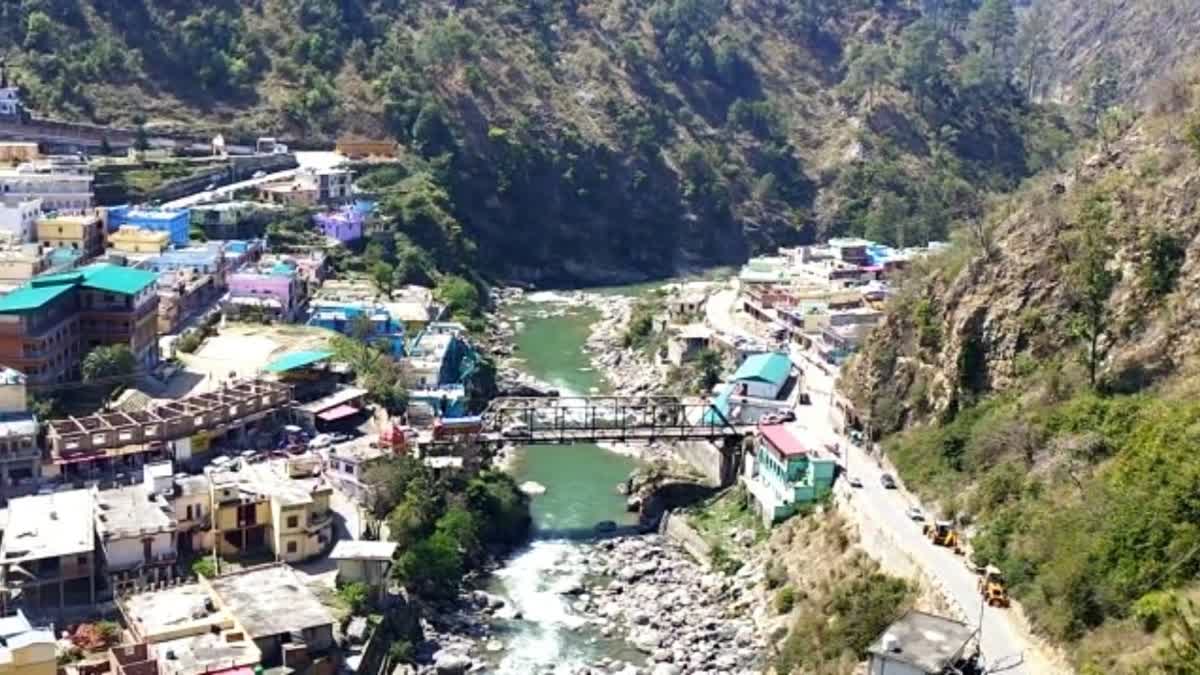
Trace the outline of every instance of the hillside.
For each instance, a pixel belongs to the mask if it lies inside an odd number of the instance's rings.
[[[1145,104],[1154,93],[1155,84],[1164,76],[1187,64],[1200,47],[1200,32],[1194,29],[1200,22],[1200,4],[1189,0],[1107,0],[1092,2],[1061,0],[1032,0],[1023,18],[1024,29],[1021,43],[1033,66],[1034,96],[1062,100],[1079,100],[1086,97],[1090,81],[1108,69],[1119,99],[1135,106]]]
[[[1011,10],[978,27],[967,2],[924,15],[887,0],[788,3],[780,0],[578,0],[566,3],[416,3],[391,0],[133,1],[40,0],[0,5],[0,49],[18,69],[33,109],[41,114],[251,137],[268,132],[315,146],[346,132],[397,138],[406,150],[404,166],[371,181],[392,202],[387,211],[404,239],[380,241],[387,264],[399,264],[414,243],[441,268],[467,267],[493,278],[540,283],[598,283],[663,276],[682,269],[741,261],[748,254],[829,234],[853,233],[906,244],[946,237],[952,220],[977,214],[985,191],[1011,189],[1022,178],[1055,162],[1075,132],[1055,112],[1032,105],[1005,75],[1013,66],[1016,27]]]
[[[1067,172],[1043,176],[996,205],[980,226],[966,229],[952,251],[914,271],[890,306],[885,318],[840,383],[879,432],[901,431],[884,439],[886,453],[908,485],[972,528],[976,561],[1001,565],[1040,631],[1072,646],[1080,667],[1127,674],[1158,663],[1150,672],[1196,672],[1195,616],[1188,609],[1200,563],[1195,491],[1200,471],[1196,388],[1200,276],[1200,78],[1191,75],[1162,83],[1144,116],[1117,120]],[[1162,651],[1169,636],[1188,649]]]

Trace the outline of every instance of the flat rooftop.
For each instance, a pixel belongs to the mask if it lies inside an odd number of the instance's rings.
[[[220,487],[235,484],[241,491],[255,496],[272,498],[278,501],[284,506],[296,506],[313,503],[313,492],[323,489],[333,490],[331,486],[321,477],[304,477],[294,478],[286,474],[286,462],[272,462],[249,464],[243,462],[237,471],[225,469],[211,473],[210,477],[214,485]]]
[[[358,540],[342,540],[337,543],[329,555],[330,559],[337,560],[362,560],[385,561],[391,560],[397,548],[397,544],[393,542]]]
[[[210,673],[225,673],[234,668],[257,665],[261,661],[262,655],[254,642],[248,639],[232,642],[224,635],[207,632],[202,634],[154,643],[154,648],[157,654],[171,653],[173,658],[159,660],[160,670],[158,675],[202,675]]]
[[[101,540],[133,538],[163,532],[174,531],[177,527],[171,508],[165,500],[150,493],[145,486],[139,485],[101,491],[96,494],[96,527]]]
[[[158,636],[190,631],[207,632],[211,626],[231,626],[232,622],[228,614],[216,607],[207,588],[199,583],[190,583],[155,591],[147,591],[126,596],[120,602],[125,613],[131,623],[131,627],[139,638],[152,641]]]
[[[80,489],[44,495],[34,495],[11,500],[9,506],[9,525],[0,548],[0,561],[10,563],[90,553],[94,550],[93,494],[90,490]]]
[[[911,665],[927,673],[940,673],[960,659],[967,643],[975,634],[975,630],[965,624],[943,617],[916,611],[910,611],[891,625],[869,648],[868,652],[872,655]],[[895,647],[887,650],[885,643],[894,640]]]
[[[254,568],[213,579],[210,584],[223,605],[246,630],[251,639],[258,639],[330,625],[334,622],[329,612],[289,566],[278,563]]]

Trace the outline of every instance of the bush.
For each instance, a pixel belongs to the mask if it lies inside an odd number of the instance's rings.
[[[787,582],[788,578],[786,567],[777,561],[770,561],[766,567],[765,572],[765,582],[768,589],[776,589],[781,587]]]
[[[189,331],[179,338],[176,344],[176,350],[181,353],[193,353],[198,349],[203,340],[202,335],[197,331]]]
[[[213,578],[217,576],[216,566],[211,556],[204,556],[193,561],[191,565],[191,572],[198,577]]]
[[[772,602],[774,611],[778,614],[786,614],[791,612],[795,604],[796,597],[794,588],[789,585],[781,587],[775,595]]]
[[[369,603],[369,590],[365,583],[355,582],[344,585],[336,591],[339,598],[346,606],[352,615],[362,615],[367,608]]]

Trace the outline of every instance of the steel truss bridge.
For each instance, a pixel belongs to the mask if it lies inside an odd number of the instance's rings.
[[[753,426],[735,425],[708,399],[673,396],[599,396],[591,397],[500,398],[493,400],[483,415],[483,437],[489,441],[514,443],[523,445],[618,442],[631,443],[702,441],[725,443],[742,438],[753,431]]]

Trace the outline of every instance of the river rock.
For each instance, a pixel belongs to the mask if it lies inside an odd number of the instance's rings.
[[[658,630],[651,628],[643,628],[630,635],[630,641],[634,647],[643,652],[648,654],[657,649],[662,641],[662,635]]]
[[[519,489],[526,494],[533,496],[545,494],[546,490],[545,486],[535,481],[526,481],[519,486]]]
[[[439,652],[435,660],[435,670],[438,675],[463,675],[472,668],[474,664],[471,658],[463,654],[455,653]]]

